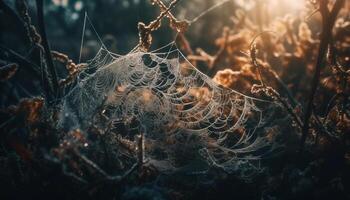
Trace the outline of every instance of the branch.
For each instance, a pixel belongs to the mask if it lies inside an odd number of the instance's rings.
[[[322,28],[321,39],[316,63],[315,72],[312,79],[310,96],[309,96],[307,105],[303,124],[301,140],[299,150],[301,152],[303,151],[304,145],[308,134],[310,118],[312,114],[313,103],[315,94],[320,80],[321,71],[323,67],[324,60],[327,50],[329,44],[331,40],[333,27],[335,23],[336,18],[345,1],[346,0],[337,0],[334,5],[331,11],[328,10],[328,0],[320,0],[320,10],[322,17]]]

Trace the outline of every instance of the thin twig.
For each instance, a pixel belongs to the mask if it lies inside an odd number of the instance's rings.
[[[26,67],[24,68],[29,70],[28,71],[32,73],[35,77],[40,78],[40,70],[39,72],[40,67],[34,63],[28,60],[27,59],[16,52],[0,44],[0,55],[6,57],[7,60],[9,61],[18,63],[21,67]],[[5,55],[2,55],[3,54]],[[21,71],[21,68],[20,69]]]
[[[14,21],[18,26],[19,30],[20,29],[19,33],[26,35],[26,31],[24,22],[17,13],[2,0],[0,0],[0,10],[1,10],[7,15],[11,18],[15,20]],[[25,38],[27,39],[27,37],[22,37]],[[26,40],[29,41],[29,40],[30,39]]]

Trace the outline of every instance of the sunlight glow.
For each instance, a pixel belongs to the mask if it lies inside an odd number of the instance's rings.
[[[278,13],[282,12],[285,13],[298,12],[302,10],[305,6],[305,0],[267,0],[267,4],[266,2],[269,11],[271,12]]]
[[[306,0],[240,0],[236,0],[237,5],[238,5],[247,10],[254,8],[254,6],[257,2],[258,1],[262,4],[265,4],[269,12],[274,15],[276,14],[287,13],[296,12],[300,11],[304,8]]]

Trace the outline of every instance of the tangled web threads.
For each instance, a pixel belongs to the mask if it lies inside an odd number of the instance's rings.
[[[100,50],[96,57],[91,61],[88,68],[79,75],[77,85],[64,97],[60,127],[67,129],[73,129],[78,128],[86,132],[93,124],[104,130],[108,129],[124,139],[135,142],[135,136],[141,133],[144,135],[144,150],[146,158],[155,162],[161,161],[166,163],[172,169],[186,165],[191,161],[200,157],[212,166],[218,167],[228,171],[237,170],[237,167],[252,160],[256,160],[273,149],[272,141],[261,130],[265,124],[263,117],[264,108],[272,106],[268,103],[249,97],[219,85],[188,62],[178,49],[172,43],[164,53],[159,51],[146,53],[138,51],[122,56],[113,55],[104,48]],[[102,115],[104,120],[100,120]]]

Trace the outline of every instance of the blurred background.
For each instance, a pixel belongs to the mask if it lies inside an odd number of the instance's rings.
[[[85,13],[86,12],[97,32],[109,50],[115,53],[125,54],[138,44],[138,37],[137,22],[150,23],[159,13],[159,8],[151,4],[149,0],[102,0],[98,1],[78,0],[45,0],[45,18],[49,42],[53,50],[57,50],[69,55],[76,63],[79,56]],[[193,47],[200,47],[210,52],[215,51],[214,39],[222,35],[222,27],[227,26],[233,26],[233,22],[231,18],[236,9],[240,8],[246,10],[255,9],[254,1],[250,0],[239,0],[235,1],[228,1],[221,6],[209,12],[192,25],[186,33],[188,39]],[[191,20],[198,16],[216,4],[225,1],[219,0],[209,0],[205,1],[201,0],[184,0],[179,2],[175,9],[171,12],[180,20]],[[281,1],[272,1],[268,3],[268,14],[272,17],[285,15],[287,10],[290,13],[300,12],[303,7],[303,0],[288,1],[285,0]],[[18,37],[19,32],[15,30],[17,25],[11,21],[12,19],[6,18],[9,20],[0,20],[1,33],[0,38],[10,48],[18,47],[23,41],[20,40],[26,37]],[[170,42],[174,39],[174,32],[165,26],[153,34],[155,39],[152,48],[158,48]],[[100,43],[90,23],[87,23],[83,46],[91,51],[100,47]],[[36,14],[35,1],[28,1],[29,11],[32,18],[33,24],[36,24]],[[15,6],[15,1],[4,0],[7,4],[14,8]],[[261,16],[253,14],[251,17],[255,20],[261,20]],[[82,51],[86,53],[85,58],[91,56],[92,52]],[[166,0],[165,3],[170,3],[170,0]],[[23,49],[23,51],[28,51],[28,49]]]
[[[53,50],[58,50],[67,54],[76,62],[79,56],[85,13],[86,12],[97,32],[110,51],[121,54],[125,54],[138,44],[138,37],[137,22],[150,23],[159,13],[159,8],[151,5],[150,0],[102,0],[98,1],[78,0],[46,0],[45,17],[48,37]],[[232,1],[227,3],[219,9],[213,10],[199,22],[194,24],[188,32],[189,39],[193,45],[200,44],[210,46],[209,40],[221,35],[223,25],[227,25],[231,22],[229,17],[237,6]],[[181,19],[190,19],[195,17],[219,1],[214,0],[210,1],[194,0],[192,1],[181,1],[173,12]],[[18,40],[26,37],[19,37],[15,33],[15,24],[8,20],[0,20],[1,34],[1,41],[5,42],[7,46],[18,48],[22,41]],[[169,28],[162,28],[154,34],[154,42],[153,47],[156,48],[166,44],[173,40],[174,33]],[[94,49],[100,47],[100,43],[90,24],[87,22],[84,40],[84,48]],[[29,10],[34,24],[36,24],[36,14],[35,1],[28,1]],[[9,5],[15,8],[14,1],[5,1]],[[171,1],[163,1],[168,3]],[[205,26],[202,25],[205,21]]]

